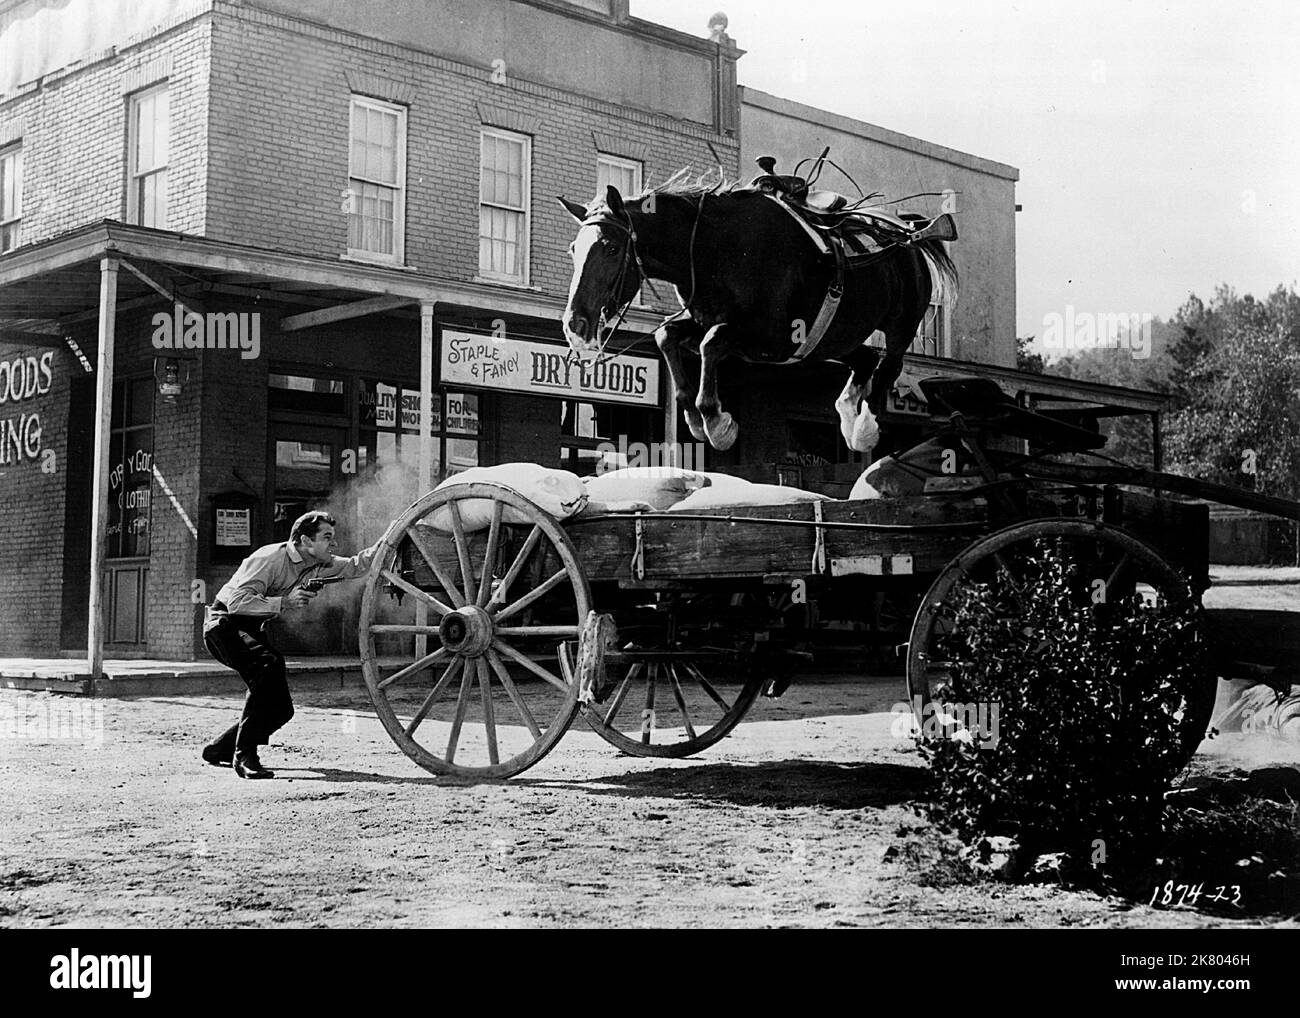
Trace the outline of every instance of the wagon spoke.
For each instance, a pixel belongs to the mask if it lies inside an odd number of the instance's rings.
[[[480,607],[484,606],[491,592],[491,582],[499,544],[504,503],[498,501],[493,503],[493,514],[490,526],[483,570],[475,603]]]
[[[454,758],[463,722],[468,705],[468,695],[473,675],[473,670],[466,661],[464,668],[456,706],[456,710],[448,742],[446,754],[446,760],[449,764],[454,762]]]
[[[489,760],[493,767],[499,763],[499,754],[490,680],[487,663],[480,657],[475,661],[484,716],[484,724],[487,741]]]
[[[567,570],[561,569],[554,574],[541,584],[518,600],[499,610],[495,615],[497,622],[501,621],[521,611],[553,589],[568,578]]]
[[[1021,581],[1017,573],[1011,566],[1005,557],[999,552],[995,552],[992,557],[1001,571],[1012,584],[1019,586]]]
[[[378,682],[378,688],[383,689],[409,676],[425,669],[431,665],[445,659],[449,653],[444,647],[440,647],[435,651],[420,658],[411,664]]]
[[[666,666],[678,709],[682,716],[689,739],[694,740],[697,736],[686,708],[685,700],[683,694],[674,665],[671,662]]]
[[[641,736],[641,743],[649,745],[654,725],[654,711],[656,686],[659,668],[657,664],[652,663],[649,667],[645,705],[642,715]]]
[[[383,570],[382,575],[392,584],[431,608],[441,617],[451,613],[453,609],[428,593],[413,585],[391,570]],[[376,630],[380,627],[372,627],[372,630]]]
[[[497,652],[514,661],[536,675],[564,692],[569,692],[570,687],[561,679],[548,670],[537,664],[525,655],[517,651],[500,639],[494,638],[491,645]]]
[[[466,602],[462,594],[441,565],[433,548],[425,535],[421,533],[418,524],[412,524],[407,530],[407,535],[426,562],[441,586],[447,592],[456,608],[464,606]],[[394,578],[392,573],[385,573],[395,583],[412,594],[419,589]],[[417,596],[426,596],[421,590]]]
[[[468,540],[466,536],[458,502],[454,499],[447,503],[452,524],[454,538],[462,579],[464,595],[467,603],[472,602],[475,597],[472,569],[470,561]]]
[[[555,626],[536,626],[502,627],[495,630],[498,635],[516,638],[535,637],[555,637],[569,639],[576,639],[580,632],[580,627],[573,625],[557,625]]]
[[[509,589],[526,563],[539,542],[543,532],[539,525],[534,525],[530,533],[495,592],[484,607],[491,613],[494,604],[499,603],[501,599],[508,595]]]
[[[426,717],[434,702],[456,669],[462,665],[464,659],[457,657],[450,663],[434,686],[409,724],[406,729],[406,734],[411,737],[422,720]]]
[[[493,650],[489,649],[486,654],[487,661],[501,683],[533,737],[537,739],[541,737],[541,730],[532,714],[509,675],[508,671],[498,655]]]
[[[730,710],[730,706],[718,693],[712,685],[695,666],[687,662],[685,666],[686,670],[702,688],[707,695],[725,712]]]
[[[1104,593],[1107,599],[1109,599],[1111,590],[1115,588],[1118,583],[1120,577],[1131,561],[1131,555],[1125,552],[1105,581],[1104,589]]]
[[[639,662],[633,664],[629,669],[624,679],[617,690],[611,705],[604,718],[604,723],[606,727],[610,726],[618,711],[621,707],[630,689],[630,684],[645,666]]]

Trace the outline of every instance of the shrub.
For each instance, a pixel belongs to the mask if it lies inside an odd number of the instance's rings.
[[[947,687],[935,698],[945,703],[998,705],[996,744],[922,737],[922,749],[931,764],[930,818],[969,840],[985,835],[1008,835],[1020,843],[1025,859],[1060,850],[1076,861],[1104,864],[1111,872],[1139,873],[1153,860],[1161,830],[1162,797],[1171,778],[1183,768],[1203,732],[1195,732],[1188,699],[1207,682],[1199,633],[1199,608],[1194,601],[1147,603],[1136,590],[1094,605],[1078,565],[1055,540],[1040,540],[1016,560],[1014,581],[1002,572],[985,582],[964,583],[955,590],[951,631],[942,636],[942,656],[951,663]]]

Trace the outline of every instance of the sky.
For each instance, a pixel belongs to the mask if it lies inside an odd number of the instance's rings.
[[[739,83],[1017,167],[1017,334],[1041,336],[1046,315],[1077,311],[1171,316],[1192,292],[1207,300],[1220,283],[1259,296],[1300,279],[1300,3],[1290,0],[1235,4],[1194,0],[1171,4],[1140,0],[911,0],[889,3],[852,0],[631,0],[632,15],[705,37],[714,10],[728,15],[728,32],[746,54],[738,64]],[[869,190],[870,168],[845,167]]]

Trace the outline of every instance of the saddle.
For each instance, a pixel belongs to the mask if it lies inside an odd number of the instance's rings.
[[[775,157],[762,155],[755,161],[763,172],[751,181],[750,188],[778,200],[806,226],[843,245],[847,268],[852,269],[855,263],[869,260],[890,247],[925,240],[957,240],[957,231],[952,215],[945,213],[931,219],[911,214],[896,215],[871,202],[882,195],[875,193],[854,201],[836,192],[812,188],[809,180],[797,175],[780,175],[775,172]],[[829,150],[827,148],[815,162],[812,174],[814,183]]]

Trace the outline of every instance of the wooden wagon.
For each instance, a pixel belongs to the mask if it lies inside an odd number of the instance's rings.
[[[932,379],[927,390],[938,428],[963,445],[978,468],[976,476],[921,496],[682,511],[584,515],[559,522],[511,488],[481,483],[451,485],[423,496],[389,527],[365,588],[359,630],[364,676],[379,718],[398,746],[417,764],[435,773],[471,778],[509,778],[537,762],[578,717],[617,748],[635,755],[681,757],[714,744],[739,722],[761,691],[781,691],[810,649],[849,630],[906,650],[908,701],[919,707],[933,696],[951,668],[945,643],[960,589],[1014,572],[1025,555],[1046,542],[1072,562],[1079,583],[1101,584],[1163,604],[1196,603],[1207,581],[1208,509],[1169,497],[1175,491],[1300,518],[1296,504],[1135,468],[1061,463],[1053,455],[1076,456],[1105,442],[1101,435],[1010,405],[991,382]],[[1206,729],[1216,689],[1209,671],[1181,706],[1190,754]],[[989,435],[1012,436],[1030,443],[1028,455],[990,449]]]

